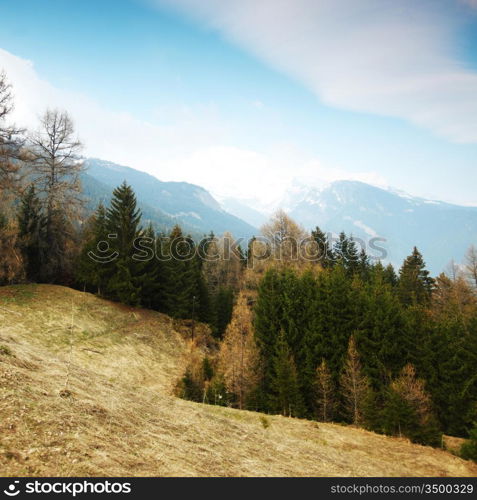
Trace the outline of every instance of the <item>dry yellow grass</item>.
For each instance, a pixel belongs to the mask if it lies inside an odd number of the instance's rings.
[[[59,476],[477,476],[477,466],[445,452],[349,427],[292,419],[187,402],[171,396],[172,386],[184,369],[188,346],[167,316],[149,311],[130,308],[99,299],[91,295],[56,286],[19,286],[0,288],[0,471],[2,475]]]

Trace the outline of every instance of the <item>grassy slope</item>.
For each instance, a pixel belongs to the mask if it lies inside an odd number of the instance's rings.
[[[17,286],[0,288],[0,471],[5,475],[113,476],[118,475],[193,476],[245,475],[386,476],[476,476],[477,467],[446,452],[344,426],[316,423],[277,416],[267,416],[270,426],[264,429],[259,414],[183,401],[170,396],[173,383],[182,373],[188,347],[168,317],[151,311],[132,309],[99,299],[91,295],[56,286]]]

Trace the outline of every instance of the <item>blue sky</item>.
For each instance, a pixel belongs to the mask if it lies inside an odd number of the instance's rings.
[[[473,0],[422,0],[416,9],[415,2],[403,0],[396,11],[395,2],[368,0],[274,0],[200,0],[82,0],[0,0],[0,67],[4,67],[15,88],[17,99],[16,120],[31,125],[45,106],[67,107],[73,116],[87,153],[153,173],[163,180],[184,180],[200,184],[217,194],[271,200],[278,198],[295,176],[317,183],[346,177],[401,188],[413,194],[468,204],[477,204],[477,89],[477,6]]]

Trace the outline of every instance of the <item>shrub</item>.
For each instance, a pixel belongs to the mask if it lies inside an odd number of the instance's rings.
[[[469,440],[464,443],[461,447],[460,452],[461,457],[467,460],[472,460],[477,462],[477,421],[472,429],[469,434]]]
[[[4,345],[0,345],[0,355],[7,356],[13,356],[13,355],[12,351],[8,347]]]
[[[271,425],[269,420],[264,416],[260,416],[259,418],[261,423],[265,430],[266,429]]]

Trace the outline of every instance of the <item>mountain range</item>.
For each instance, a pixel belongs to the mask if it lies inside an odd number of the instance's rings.
[[[275,206],[282,208],[296,221],[309,230],[319,226],[323,231],[335,234],[343,231],[364,242],[370,255],[380,256],[382,252],[371,249],[370,243],[387,251],[385,260],[399,267],[405,257],[411,253],[413,246],[417,246],[425,258],[428,267],[434,275],[442,272],[453,259],[457,262],[461,262],[468,247],[477,243],[477,207],[462,206],[413,196],[390,188],[385,189],[357,181],[340,180],[319,188],[295,182]],[[227,201],[227,208],[237,216],[248,220],[250,208],[237,200],[233,204]],[[252,220],[256,220],[256,213]]]
[[[202,187],[184,182],[163,182],[153,176],[141,171],[107,161],[91,158],[85,161],[86,172],[82,174],[83,189],[89,200],[89,208],[94,209],[100,201],[108,205],[113,189],[125,181],[134,189],[143,217],[143,222],[151,222],[160,230],[166,231],[176,224],[180,225],[185,232],[195,237],[200,237],[213,231],[217,236],[229,230],[235,237],[249,238],[258,233],[257,229],[243,220],[225,211],[217,201]]]
[[[186,232],[197,238],[212,231],[218,235],[228,231],[236,237],[249,238],[260,233],[259,228],[269,217],[274,209],[282,208],[295,220],[309,230],[318,226],[324,231],[335,235],[341,231],[353,236],[365,245],[370,255],[383,257],[382,249],[387,255],[382,259],[399,266],[415,245],[421,251],[431,272],[437,274],[443,271],[452,259],[460,263],[469,245],[477,243],[477,207],[469,207],[416,197],[396,190],[382,188],[356,181],[336,181],[319,188],[295,181],[280,201],[265,211],[252,200],[233,198],[215,199],[205,188],[184,182],[164,182],[147,173],[107,161],[89,158],[85,161],[86,171],[81,179],[92,210],[101,201],[108,203],[113,189],[126,180],[134,189],[145,222],[150,221],[160,230],[166,231],[178,223]]]

